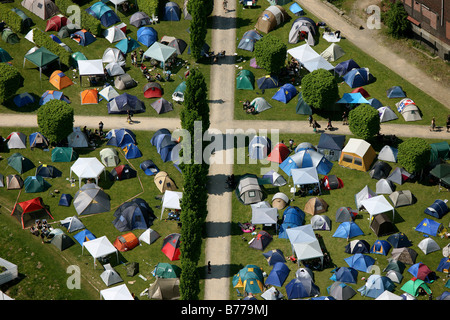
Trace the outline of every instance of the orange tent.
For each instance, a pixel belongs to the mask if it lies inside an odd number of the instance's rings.
[[[118,236],[115,241],[113,245],[117,249],[122,252],[130,250],[137,246],[139,244],[139,240],[132,232],[126,234]]]
[[[81,104],[98,104],[98,91],[95,89],[88,89],[81,92]]]
[[[61,71],[60,70],[56,70],[51,74],[49,82],[59,90],[60,90],[69,86],[73,84],[72,80]]]

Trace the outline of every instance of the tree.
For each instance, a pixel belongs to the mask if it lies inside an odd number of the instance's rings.
[[[205,43],[206,36],[207,32],[207,6],[204,5],[203,0],[189,0],[189,12],[192,17],[190,24],[190,42],[191,54],[193,58],[197,61],[201,58],[201,52]]]
[[[67,102],[54,99],[49,101],[39,108],[37,116],[38,125],[41,133],[48,139],[50,143],[54,144],[59,142],[66,138],[73,130],[74,116],[74,110]]]
[[[23,78],[18,70],[14,66],[4,63],[0,63],[0,103],[2,103],[13,96],[16,92],[23,84]]]
[[[406,11],[402,2],[397,1],[391,5],[386,17],[386,24],[388,28],[388,33],[395,38],[400,38],[407,35],[412,27],[407,19],[409,14]]]
[[[349,121],[349,128],[352,133],[358,137],[362,139],[368,139],[379,133],[380,129],[380,118],[377,110],[369,105],[364,104],[355,108],[349,112],[348,123]]]
[[[302,80],[302,95],[305,102],[312,107],[318,109],[325,109],[333,105],[339,99],[339,94],[338,85],[333,75],[328,71],[324,69],[317,69],[310,73],[305,76]]]
[[[287,48],[284,42],[277,37],[269,33],[255,43],[255,56],[256,62],[260,67],[264,69],[269,73],[275,73],[279,71],[285,64]]]
[[[398,149],[397,161],[399,165],[403,167],[407,171],[411,173],[415,173],[420,171],[425,168],[428,164],[430,159],[431,151],[431,146],[424,139],[415,137],[414,138],[410,138],[399,144]]]

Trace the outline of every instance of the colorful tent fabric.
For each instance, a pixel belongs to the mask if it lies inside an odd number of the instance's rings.
[[[71,35],[71,38],[75,40],[78,44],[82,46],[86,46],[96,41],[96,39],[93,35],[93,34],[84,29],[77,31]]]
[[[49,101],[54,99],[63,101],[67,103],[71,103],[69,99],[60,91],[50,90],[48,90],[44,92],[40,99],[39,104],[40,106],[43,105]]]
[[[264,277],[262,268],[255,265],[250,264],[242,268],[238,273],[233,276],[232,283],[233,287],[238,289],[242,288],[245,292],[255,294],[264,292],[263,291]]]
[[[33,104],[35,101],[34,96],[29,93],[25,92],[27,93],[22,93],[15,96],[13,100],[14,104],[18,107],[22,107],[31,104]]]
[[[278,262],[273,265],[273,267],[265,281],[266,286],[267,285],[271,285],[275,286],[282,287],[290,272],[290,270],[286,265],[286,264],[282,262]]]
[[[433,219],[424,218],[415,228],[416,231],[424,233],[433,236],[437,236],[438,232],[439,234],[443,228],[443,224],[439,222],[432,220]]]
[[[181,235],[177,233],[173,233],[166,236],[163,240],[163,242],[161,250],[171,261],[178,260],[179,260],[180,254],[180,247]]]
[[[254,88],[255,77],[251,71],[244,69],[238,73],[236,80],[236,87],[237,89],[246,90],[253,90]]]
[[[98,104],[98,93],[97,89],[86,89],[80,93],[81,99],[81,103],[82,105],[89,104]]]
[[[370,267],[375,264],[375,259],[370,256],[364,254],[358,253],[355,254],[343,260],[351,267],[359,271],[366,272],[370,272],[369,267]]]
[[[122,149],[125,155],[126,159],[133,159],[137,158],[142,157],[142,154],[138,147],[138,146],[133,143],[129,143],[129,144],[124,145]]]
[[[390,243],[385,240],[383,240],[377,239],[371,247],[370,249],[370,253],[378,254],[387,255],[391,247]]]
[[[140,45],[136,40],[129,37],[126,38],[121,40],[117,43],[115,47],[120,50],[123,54],[127,54],[133,51],[139,47],[140,47]]]
[[[263,37],[255,30],[250,30],[245,32],[240,40],[238,45],[238,49],[240,49],[248,51],[253,52],[255,43]]]
[[[347,222],[342,222],[338,227],[333,235],[333,237],[342,238],[352,238],[364,234],[363,232],[357,224],[353,222],[351,222],[345,221]]]
[[[41,196],[36,198],[32,199],[22,202],[16,203],[10,215],[13,216],[20,222],[23,229],[31,226],[35,223],[35,219],[53,219],[53,218],[47,208],[44,204]]]
[[[7,160],[8,166],[10,166],[14,169],[19,173],[21,174],[28,171],[35,167],[31,160],[23,156],[22,154],[18,153],[13,153]]]
[[[45,27],[45,32],[52,31],[58,31],[64,26],[67,24],[68,20],[67,18],[61,15],[57,15],[47,20],[46,29]]]
[[[272,97],[272,99],[282,102],[286,104],[287,103],[299,92],[297,90],[292,84],[288,83],[283,85],[282,85],[278,90]]]
[[[152,44],[158,40],[158,36],[157,32],[154,28],[150,27],[142,27],[138,29],[137,34],[137,41],[148,47],[150,47]]]

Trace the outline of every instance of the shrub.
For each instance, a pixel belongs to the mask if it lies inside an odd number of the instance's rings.
[[[191,54],[193,58],[197,61],[201,58],[201,52],[205,42],[207,31],[207,22],[206,9],[204,5],[202,0],[190,0],[189,3],[190,13],[192,17],[190,24],[190,40]]]
[[[33,28],[33,40],[36,45],[40,47],[44,47],[56,55],[59,56],[61,64],[68,66],[70,66],[71,57],[70,53],[57,43],[50,38],[49,34],[48,34],[37,28]]]
[[[304,101],[312,107],[318,109],[324,109],[333,105],[338,100],[339,96],[339,92],[337,83],[333,75],[328,71],[324,69],[318,69],[306,75],[302,80],[302,94]]]
[[[103,32],[103,28],[101,22],[97,19],[90,15],[83,9],[80,8],[81,22],[81,27],[92,33],[93,35],[98,36],[102,36]],[[64,0],[55,0],[55,3],[59,9],[61,13],[65,15],[69,13],[68,8],[76,3],[76,1]]]
[[[12,30],[17,33],[21,33],[25,31],[24,28],[22,21],[22,18],[14,12],[9,7],[5,6],[0,6],[0,21],[4,21],[11,29]]]
[[[149,17],[152,17],[152,15],[158,15],[159,9],[159,1],[157,0],[137,0],[137,4],[139,9],[139,11],[146,13]]]
[[[287,48],[284,42],[277,37],[269,33],[261,39],[255,43],[255,58],[258,65],[269,73],[273,73],[277,72],[284,66],[286,57]]]
[[[355,108],[349,112],[348,123],[349,121],[349,128],[352,133],[358,137],[362,139],[368,139],[372,137],[377,134],[380,130],[380,118],[377,110],[369,105],[364,104]]]
[[[404,36],[407,36],[411,28],[410,22],[407,20],[408,14],[405,9],[403,3],[398,1],[391,5],[389,10],[386,16],[386,22],[388,29],[388,33],[395,38],[400,38]]]
[[[400,167],[401,166],[407,171],[411,173],[415,173],[420,171],[425,168],[428,164],[430,159],[431,151],[431,147],[424,139],[415,137],[414,138],[410,138],[401,143],[398,147],[398,152],[397,161]]]
[[[0,103],[2,103],[6,100],[12,97],[15,93],[23,84],[23,78],[18,70],[14,66],[4,63],[0,63]]]
[[[48,139],[50,143],[54,144],[59,142],[66,138],[73,131],[74,115],[74,109],[67,103],[60,100],[52,99],[38,109],[37,119],[40,132]]]

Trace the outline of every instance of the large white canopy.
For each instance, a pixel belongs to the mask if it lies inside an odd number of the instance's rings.
[[[253,209],[252,207],[252,224],[263,224],[268,225],[277,224],[278,218],[278,212],[277,208],[254,207]]]
[[[118,251],[113,245],[107,238],[106,236],[102,236],[93,240],[83,242],[82,251],[83,254],[84,248],[91,254],[94,259],[94,260],[108,255],[115,252],[117,258],[117,262],[119,262],[118,257]],[[95,263],[94,266],[95,268]]]
[[[78,158],[75,162],[71,167],[70,172],[70,178],[72,178],[72,172],[76,174],[79,178],[79,184],[81,188],[81,180],[84,179],[92,179],[92,178],[96,180],[96,184],[98,185],[98,179],[103,171],[106,179],[106,174],[105,167],[97,158],[93,157],[86,158]]]
[[[394,218],[395,211],[393,206],[389,203],[383,195],[379,195],[377,196],[362,200],[361,203],[368,212],[370,215],[370,223],[372,220],[373,216],[390,211],[392,211],[393,216],[393,220]]]
[[[319,56],[312,58],[302,62],[304,67],[310,72],[312,72],[318,69],[324,69],[328,71],[334,69],[334,66],[330,63],[323,57],[319,55]]]
[[[315,51],[315,50],[311,48],[311,46],[307,44],[304,44],[287,50],[287,53],[291,55],[294,59],[298,60],[302,65],[305,61],[318,57],[320,57],[320,54]]]
[[[102,295],[105,300],[134,300],[134,298],[125,284],[121,284],[121,285],[106,289],[100,291],[100,297],[102,297]]]
[[[315,235],[314,231],[311,224],[300,226],[292,228],[286,230],[289,240],[298,259],[299,260],[306,260],[314,258],[319,258],[323,259],[323,253],[318,240]]]
[[[291,174],[293,181],[294,184],[297,185],[316,184],[320,183],[320,181],[318,177],[317,169],[314,167],[305,167],[307,168],[303,168],[291,169]]]
[[[182,192],[173,191],[169,190],[166,190],[162,198],[162,206],[161,215],[160,219],[162,219],[162,214],[163,216],[164,209],[168,208],[169,209],[176,209],[181,210],[180,201],[182,198]]]
[[[78,62],[79,74],[80,76],[91,75],[104,75],[104,70],[103,66],[102,59],[97,59],[93,60],[79,60]]]

